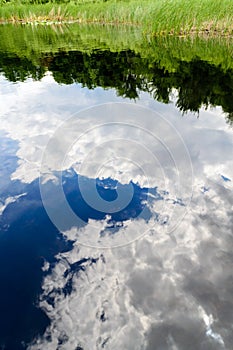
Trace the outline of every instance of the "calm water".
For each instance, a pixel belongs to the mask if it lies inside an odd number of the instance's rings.
[[[0,153],[1,160],[0,173],[0,349],[15,350],[82,350],[98,349],[157,350],[232,350],[233,338],[233,198],[233,127],[233,70],[195,56],[190,61],[167,55],[166,45],[151,58],[156,49],[149,44],[147,50],[133,48],[123,41],[127,33],[120,34],[120,39],[111,31],[105,39],[97,41],[98,32],[81,34],[66,40],[65,34],[56,30],[41,33],[35,29],[10,27],[10,37],[3,37],[0,47],[0,94],[1,98]]]

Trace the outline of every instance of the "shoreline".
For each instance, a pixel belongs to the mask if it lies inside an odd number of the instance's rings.
[[[0,18],[0,26],[11,24],[16,25],[47,26],[58,26],[75,24],[86,25],[95,25],[121,27],[128,26],[135,27],[143,29],[143,27],[139,24],[115,21],[107,22],[94,20],[89,20],[85,21],[81,19],[61,19],[63,20],[41,18],[40,16],[32,20],[22,19],[18,19],[4,20]],[[179,37],[192,37],[196,36],[208,38],[213,38],[217,37],[222,38],[233,38],[233,29],[231,33],[230,33],[225,30],[220,30],[204,28],[200,29],[191,28],[189,31],[181,29],[179,33],[172,30],[168,32],[162,31],[159,33],[150,33],[152,37],[174,36]],[[149,33],[144,31],[145,34],[149,34]]]

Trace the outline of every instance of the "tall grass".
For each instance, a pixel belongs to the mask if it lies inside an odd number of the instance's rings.
[[[89,22],[121,24],[127,24],[138,25],[147,33],[152,33],[156,35],[171,34],[183,35],[195,33],[203,33],[207,35],[233,35],[233,0],[227,0],[142,0],[84,0],[73,0],[69,1],[65,0],[50,1],[42,4],[41,2],[46,0],[30,0],[14,0],[4,3],[0,7],[0,21],[46,22],[53,21],[75,21],[88,23]]]

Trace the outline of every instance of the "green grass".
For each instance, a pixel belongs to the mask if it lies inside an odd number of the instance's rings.
[[[228,36],[233,35],[233,21],[232,17],[233,9],[233,0],[144,0],[95,0],[82,0],[62,1],[59,3],[51,1],[44,3],[36,3],[31,0],[14,0],[4,3],[5,0],[1,0],[2,4],[0,7],[0,21],[5,22],[46,23],[76,21],[84,23],[124,24],[138,26],[146,33],[156,35],[163,35],[172,34],[179,35],[202,34],[209,36],[214,36],[218,35]]]

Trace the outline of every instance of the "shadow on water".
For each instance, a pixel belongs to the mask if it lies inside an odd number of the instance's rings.
[[[231,44],[227,41],[196,39],[165,38],[148,41],[139,37],[133,32],[119,32],[116,38],[116,29],[107,30],[100,26],[96,28],[74,26],[59,33],[51,29],[40,28],[36,30],[31,28],[13,27],[0,28],[2,41],[0,45],[0,69],[6,78],[12,82],[23,81],[30,77],[39,81],[47,71],[51,72],[56,82],[60,84],[68,84],[79,83],[90,89],[97,87],[108,88],[114,88],[119,96],[131,99],[138,99],[141,91],[150,93],[153,98],[164,103],[169,103],[172,93],[176,88],[177,94],[176,106],[184,113],[189,111],[198,113],[202,106],[221,106],[228,115],[229,123],[233,118],[233,104],[232,100],[233,88],[233,73]],[[16,37],[15,42],[8,41],[9,31]],[[127,39],[122,39],[123,34]],[[19,33],[15,34],[16,29]]]

